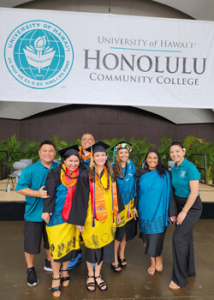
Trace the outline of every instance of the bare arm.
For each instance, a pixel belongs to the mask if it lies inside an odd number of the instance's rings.
[[[27,188],[17,191],[17,193],[18,193],[25,196],[33,197],[44,198],[44,199],[50,197],[47,195],[47,191],[43,189],[46,187],[44,186],[42,186],[38,191],[34,190],[29,189],[31,188]]]
[[[183,209],[179,214],[177,218],[177,225],[182,224],[182,223],[186,216],[188,212],[195,202],[198,195],[199,189],[199,180],[192,180],[194,181],[189,181],[190,188],[191,192]]]

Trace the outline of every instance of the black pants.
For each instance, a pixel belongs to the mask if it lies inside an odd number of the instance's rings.
[[[198,197],[194,204],[188,212],[186,217],[181,225],[177,225],[173,234],[172,246],[173,248],[173,268],[172,279],[177,285],[181,287],[185,287],[187,283],[187,278],[196,275],[195,268],[194,258],[193,237],[192,230],[194,226],[200,217],[202,210],[202,204],[200,198]],[[178,212],[180,212],[184,206],[187,200],[186,198],[181,198],[176,196],[176,199],[178,208]]]

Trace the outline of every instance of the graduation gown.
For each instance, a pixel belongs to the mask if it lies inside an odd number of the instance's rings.
[[[112,241],[112,237],[107,241],[105,246],[99,248],[99,243],[97,239],[97,234],[102,234],[102,233],[99,231],[103,229],[97,229],[100,224],[96,223],[101,221],[96,221],[95,227],[92,226],[92,221],[90,226],[87,221],[91,210],[90,191],[89,177],[88,170],[85,170],[79,177],[77,184],[72,206],[72,207],[68,221],[68,223],[84,226],[86,231],[90,233],[90,230],[93,231],[93,240],[95,245],[92,245],[89,241],[85,240],[86,252],[86,261],[93,263],[98,263],[98,264],[102,261],[110,263],[114,262],[114,241]],[[119,193],[119,190],[117,186],[117,193],[118,213],[124,210],[123,202]],[[108,239],[107,234],[103,233],[103,237]],[[104,176],[104,173],[101,173],[100,177],[102,180],[102,176]],[[114,222],[116,222],[116,217],[114,217]],[[107,226],[112,226],[109,222]],[[83,240],[84,238],[84,232],[83,234]],[[95,246],[97,242],[97,247]],[[104,223],[107,221],[106,219]],[[112,231],[112,235],[114,234]]]
[[[73,225],[66,223],[62,217],[62,212],[64,205],[68,189],[62,183],[60,178],[61,166],[49,171],[46,181],[46,186],[47,192],[49,197],[45,199],[44,204],[43,212],[51,213],[50,220],[46,227],[50,248],[50,255],[55,261],[60,262],[68,261],[73,258],[77,257],[77,251],[80,246],[81,238],[79,230]]]

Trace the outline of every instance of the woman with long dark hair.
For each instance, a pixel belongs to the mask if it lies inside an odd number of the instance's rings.
[[[69,221],[71,224],[75,224],[82,234],[86,249],[85,255],[88,272],[86,287],[89,292],[95,292],[96,284],[101,291],[105,292],[108,288],[106,283],[101,277],[100,273],[103,262],[111,263],[114,262],[114,240],[116,228],[116,224],[120,223],[120,213],[124,208],[121,198],[119,194],[113,169],[107,158],[106,149],[110,146],[100,141],[91,146],[93,147],[85,150],[92,151],[91,163],[89,169],[85,170],[79,177],[74,198]],[[93,264],[95,264],[95,270],[93,270]]]
[[[121,267],[126,267],[127,263],[125,258],[125,254],[126,242],[132,240],[136,236],[137,232],[137,223],[133,216],[134,202],[136,195],[136,182],[134,177],[136,170],[135,166],[133,162],[129,157],[129,154],[132,150],[131,144],[122,141],[113,147],[113,161],[112,165],[114,168],[117,179],[117,182],[120,194],[122,198],[125,209],[121,213],[121,221],[117,228],[115,236],[115,260],[111,267],[116,273],[121,273]]]
[[[61,150],[59,152],[63,160],[62,164],[48,173],[46,181],[46,185],[47,193],[49,197],[45,199],[42,217],[46,223],[46,227],[50,249],[51,263],[53,272],[52,283],[52,293],[54,297],[59,297],[61,294],[60,282],[62,282],[62,286],[65,287],[69,285],[70,278],[68,272],[68,265],[70,260],[78,255],[78,250],[80,247],[80,243],[81,239],[79,230],[75,226],[67,223],[70,212],[77,182],[79,175],[80,158],[78,152],[79,150],[77,145],[75,145]],[[61,268],[61,278],[60,275],[60,266]]]
[[[196,275],[195,269],[194,258],[193,240],[192,229],[200,217],[202,210],[202,205],[199,193],[199,186],[200,174],[194,164],[188,161],[185,157],[185,149],[180,142],[173,142],[170,147],[170,157],[176,162],[171,172],[172,174],[172,184],[175,190],[175,195],[178,212],[176,227],[173,236],[173,269],[172,280],[169,286],[170,290],[177,290],[187,285],[187,278]]]
[[[165,232],[169,223],[167,218],[172,217],[175,222],[177,211],[173,195],[171,192],[171,187],[170,176],[166,168],[162,165],[159,153],[155,150],[151,150],[146,155],[145,161],[142,169],[136,172],[137,188],[137,209],[134,210],[134,217],[138,217],[141,236],[146,247],[145,254],[150,257],[151,263],[147,271],[150,275],[154,275],[156,271],[161,272],[163,269],[163,265],[162,252]]]

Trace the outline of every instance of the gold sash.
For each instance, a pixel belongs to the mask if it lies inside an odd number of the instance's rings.
[[[117,225],[117,227],[121,227],[123,226],[129,221],[133,219],[133,215],[134,203],[134,197],[126,206],[125,204],[125,208],[121,213],[120,211],[121,221],[119,225]]]
[[[118,212],[118,208],[117,195],[116,184],[112,183],[110,178],[110,187],[114,187],[107,190],[109,191],[101,191],[95,182],[95,191],[96,201],[98,201],[98,195],[100,196],[100,193],[102,193],[102,197],[101,203],[105,209],[103,216],[99,216],[103,214],[100,212],[94,216],[94,207],[91,200],[91,193],[89,193],[89,199],[87,212],[86,219],[82,236],[86,247],[92,249],[96,249],[101,248],[105,246],[113,241],[115,237],[116,225],[116,215]],[[105,174],[101,178],[103,184],[106,185],[107,178]],[[97,208],[99,207],[99,204],[96,204]],[[113,202],[112,199],[112,193],[113,195]],[[97,195],[97,190],[99,191]],[[93,219],[93,224],[91,223]],[[91,184],[94,185],[94,183]]]

